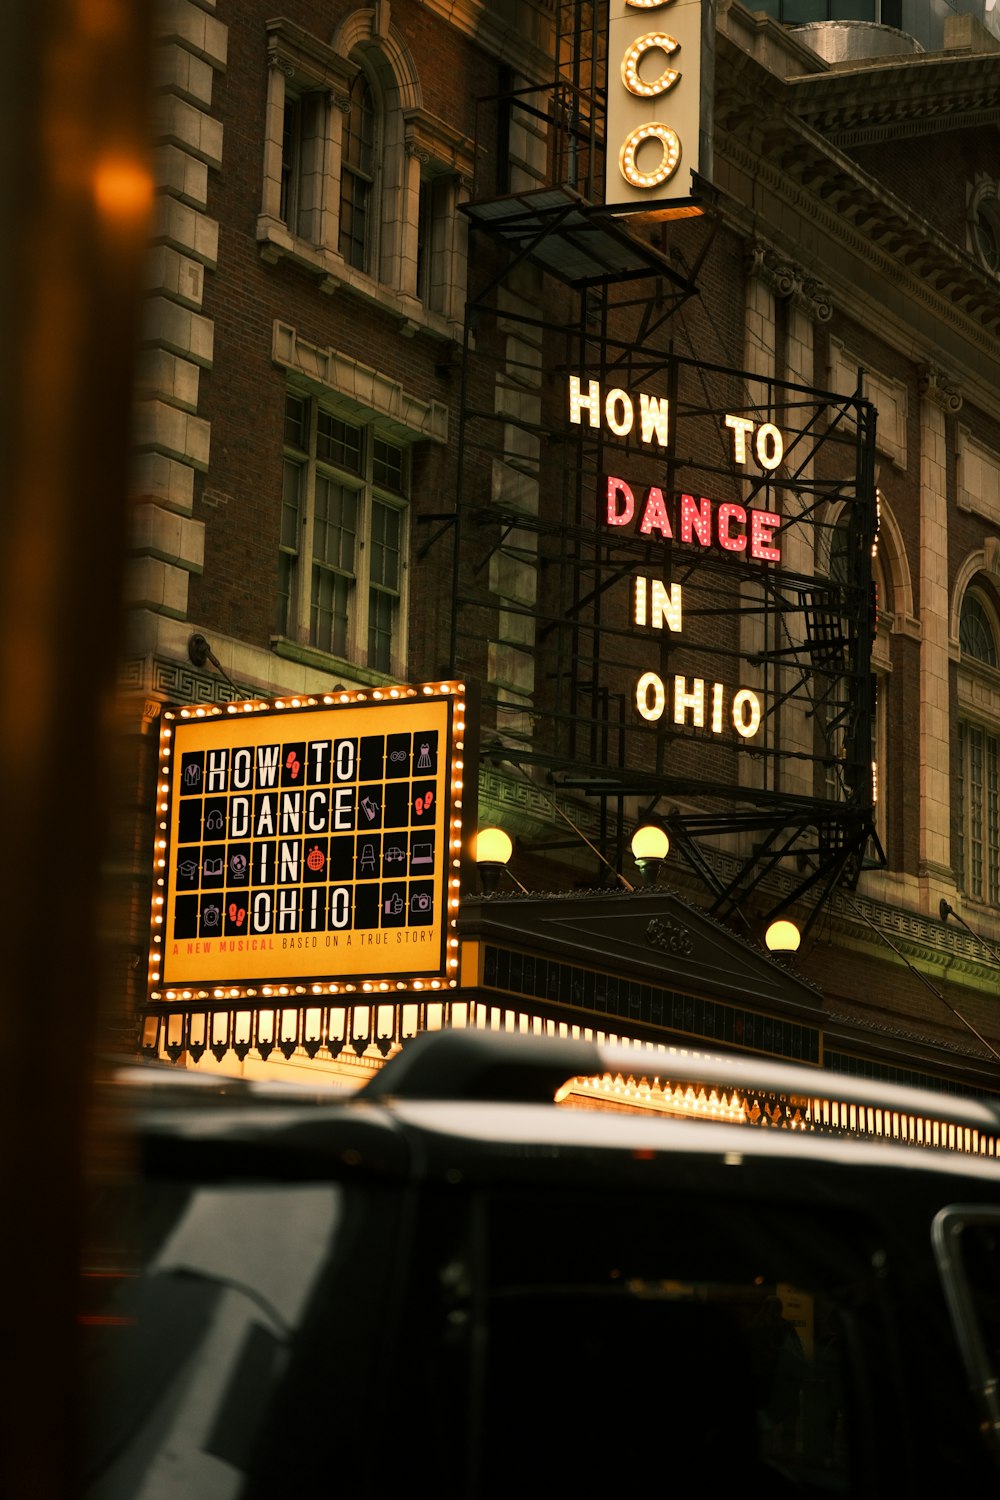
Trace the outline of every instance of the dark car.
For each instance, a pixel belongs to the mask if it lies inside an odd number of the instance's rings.
[[[691,1486],[719,1495],[987,1494],[1000,1484],[996,1374],[1000,1324],[1000,1114],[993,1107],[776,1065],[534,1038],[450,1032],[413,1040],[357,1095],[319,1097],[165,1070],[123,1072],[115,1089],[133,1108],[140,1174],[123,1195],[106,1188],[137,1238],[135,1279],[121,1281],[92,1353],[92,1450],[86,1492],[94,1500],[272,1500],[276,1497],[427,1495],[508,1498],[558,1487],[576,1495]],[[970,1151],[872,1138],[875,1108],[887,1134],[958,1141]],[[672,1110],[648,1108],[651,1077]],[[592,1108],[557,1107],[567,1093]]]

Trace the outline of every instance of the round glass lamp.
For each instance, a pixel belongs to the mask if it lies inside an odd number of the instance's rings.
[[[786,919],[778,919],[770,924],[765,935],[765,943],[770,952],[777,954],[791,954],[798,950],[800,943],[800,934],[796,924]]]
[[[665,831],[657,825],[646,824],[639,827],[633,835],[630,848],[644,885],[650,886],[655,884],[661,866],[669,851],[669,839]]]
[[[475,857],[484,894],[491,894],[495,891],[500,875],[507,865],[511,857],[513,849],[512,840],[504,830],[494,827],[487,827],[477,832],[475,844]]]

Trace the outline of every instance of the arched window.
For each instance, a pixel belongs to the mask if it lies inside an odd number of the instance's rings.
[[[963,601],[960,618],[960,647],[963,655],[995,668],[997,664],[997,646],[994,630],[987,607],[978,593],[970,588]]]
[[[386,33],[374,29],[377,11],[364,8],[346,16],[332,42],[324,42],[284,18],[267,22],[269,71],[262,201],[256,232],[262,258],[269,264],[284,258],[320,277],[325,292],[344,286],[395,315],[411,332],[416,326],[451,344],[461,336],[467,277],[467,222],[460,210],[473,176],[473,142],[424,108],[419,80],[404,40],[390,24]]]
[[[968,210],[968,247],[986,269],[995,275],[1000,274],[1000,184],[995,180],[982,177],[969,195]]]
[[[998,664],[998,615],[985,587],[969,587],[963,596],[959,621],[960,665],[959,669],[958,774],[956,790],[956,813],[959,878],[967,897],[991,903],[1000,903],[1000,713],[991,713],[991,702],[1000,712],[1000,687],[983,677],[983,668],[996,672]]]
[[[341,166],[339,230],[339,252],[348,264],[358,270],[370,272],[374,253],[375,206],[377,197],[376,174],[378,131],[378,114],[372,89],[364,73],[359,71],[351,87],[343,128]]]

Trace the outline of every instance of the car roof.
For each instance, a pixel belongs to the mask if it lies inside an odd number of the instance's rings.
[[[115,1080],[132,1105],[148,1168],[197,1175],[255,1175],[278,1168],[295,1176],[429,1178],[459,1173],[466,1179],[518,1175],[523,1179],[568,1176],[582,1170],[601,1176],[615,1158],[648,1180],[678,1170],[681,1158],[774,1172],[768,1164],[781,1162],[799,1178],[810,1168],[835,1176],[844,1168],[893,1174],[912,1195],[924,1183],[947,1176],[977,1200],[1000,1201],[1000,1159],[984,1152],[948,1150],[818,1125],[825,1101],[836,1100],[843,1121],[878,1104],[890,1137],[892,1117],[948,1120],[985,1142],[1000,1134],[1000,1111],[988,1100],[964,1099],[751,1058],[530,1036],[451,1031],[422,1035],[406,1045],[367,1086],[351,1094],[336,1088],[261,1084],[171,1069],[120,1068]],[[692,1100],[694,1119],[626,1106],[641,1099],[636,1080],[665,1080]],[[711,1117],[711,1098],[774,1099],[774,1123],[754,1126]],[[561,1108],[553,1101],[602,1078],[614,1107]]]

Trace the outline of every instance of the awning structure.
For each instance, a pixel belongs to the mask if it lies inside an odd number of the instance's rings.
[[[424,1031],[475,1030],[638,1044],[651,1054],[649,1077],[591,1079],[573,1090],[575,1103],[731,1118],[788,1128],[829,1128],[930,1144],[945,1144],[931,1123],[897,1110],[881,1114],[877,1096],[863,1112],[823,1090],[821,1081],[828,1066],[870,1081],[890,1076],[878,1067],[879,1038],[828,1014],[820,991],[783,962],[667,889],[645,892],[595,891],[556,895],[501,895],[465,898],[458,918],[459,981],[420,992],[396,990],[392,983],[347,986],[337,996],[286,986],[254,1000],[148,1007],[144,1035],[145,1054],[230,1068],[294,1060],[352,1086],[377,1072],[382,1062]],[[714,1091],[710,1078],[698,1090],[672,1083],[667,1059],[689,1054],[746,1058],[808,1067],[818,1080],[807,1104]],[[968,1097],[1000,1098],[986,1070],[947,1077],[929,1046],[895,1054],[893,1081]]]
[[[474,225],[505,245],[517,257],[528,257],[567,285],[574,287],[660,276],[677,291],[689,296],[694,290],[694,279],[682,275],[668,258],[597,205],[589,204],[569,187],[557,186],[464,204],[464,210]]]

